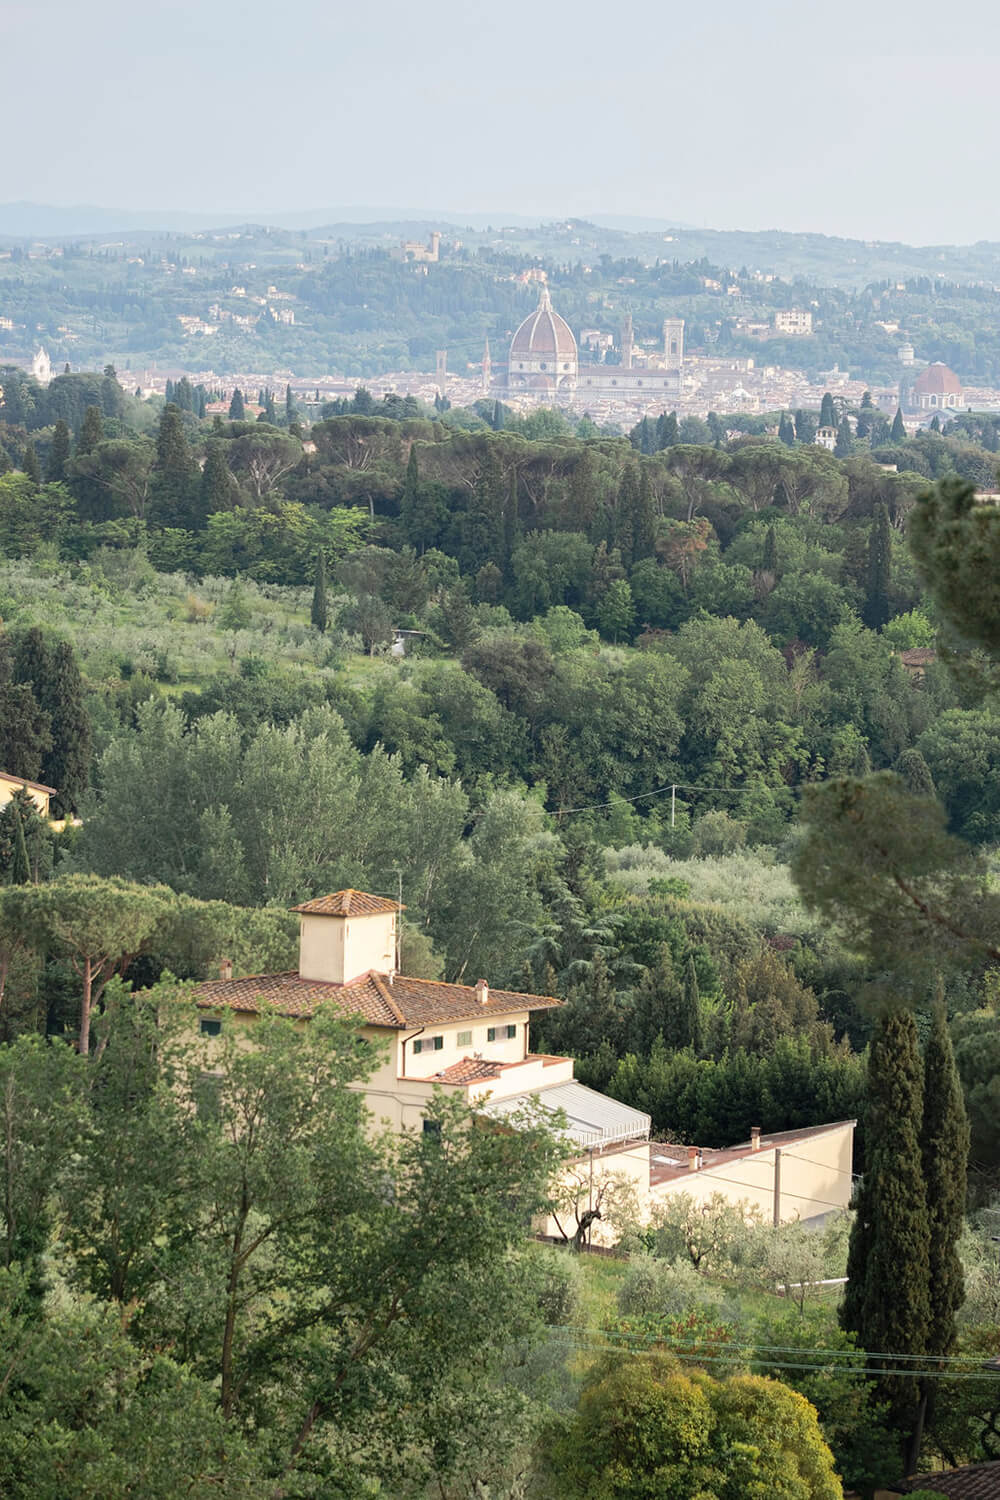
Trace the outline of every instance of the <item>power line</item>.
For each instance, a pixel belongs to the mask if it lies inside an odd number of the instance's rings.
[[[877,1349],[810,1349],[802,1344],[753,1344],[753,1350],[774,1355],[822,1355],[828,1362],[832,1359],[899,1359],[903,1361],[933,1360],[935,1365],[976,1365],[982,1360],[980,1355],[896,1355]],[[681,1335],[636,1334],[616,1329],[600,1329],[601,1337],[650,1344],[676,1344],[680,1347],[686,1347],[694,1341]],[[697,1336],[697,1343],[714,1344],[726,1344],[727,1340],[720,1334],[706,1334]],[[562,1322],[559,1328],[589,1337],[591,1330]],[[993,1379],[1000,1379],[1000,1371],[983,1371]]]
[[[652,1340],[696,1364],[743,1365],[818,1373],[823,1373],[822,1365],[756,1355],[735,1345],[731,1355],[707,1354],[693,1347],[697,1340],[672,1342],[668,1339],[657,1339],[654,1334]],[[1000,1374],[987,1371],[956,1371],[931,1368],[895,1368],[883,1365],[870,1366],[866,1365],[849,1366],[841,1365],[849,1373],[877,1377],[891,1375],[904,1378],[923,1379],[933,1378],[955,1380],[1000,1380]],[[655,1357],[657,1350],[653,1348],[622,1347],[622,1343],[602,1342],[596,1336],[583,1342],[574,1338],[565,1341],[570,1347],[586,1352],[600,1351],[619,1354],[626,1352],[634,1356]],[[865,1351],[857,1351],[867,1359],[874,1358]],[[794,1350],[798,1353],[807,1353],[812,1351]]]
[[[556,810],[555,816],[560,817],[595,810],[602,810],[619,805],[636,803],[670,793],[685,792],[707,792],[717,794],[741,795],[748,792],[759,791],[775,791],[783,789],[750,784],[739,787],[714,787],[691,784],[671,783],[646,793],[630,797],[615,796],[612,800],[601,803]],[[783,790],[796,790],[790,787]]]

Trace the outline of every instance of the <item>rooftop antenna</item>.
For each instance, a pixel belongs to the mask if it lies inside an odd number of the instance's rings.
[[[395,968],[397,973],[401,972],[401,919],[402,897],[402,874],[401,869],[397,867],[394,872],[397,877],[397,894],[399,911],[397,909],[395,933],[396,938],[395,945]]]

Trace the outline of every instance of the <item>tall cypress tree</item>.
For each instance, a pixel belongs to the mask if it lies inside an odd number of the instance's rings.
[[[174,403],[168,403],[162,412],[156,446],[156,457],[152,471],[150,512],[154,525],[198,530],[204,518],[201,508],[201,477],[188,445],[180,410]]]
[[[836,411],[831,393],[827,392],[822,396],[819,421],[819,426],[837,426]]]
[[[702,1016],[699,983],[693,954],[689,952],[686,965],[683,986],[683,1003],[684,1023],[688,1039],[686,1044],[696,1051],[700,1050],[702,1042]]]
[[[915,795],[933,797],[937,795],[932,775],[925,759],[917,749],[909,748],[900,755],[893,768],[905,783],[908,790]]]
[[[676,411],[667,414],[662,412],[657,421],[657,446],[659,451],[675,445],[679,442],[679,426]]]
[[[868,570],[864,620],[869,629],[880,630],[889,620],[889,593],[891,582],[891,534],[888,510],[881,502],[875,508],[868,546]]]
[[[14,827],[14,844],[10,878],[12,884],[28,884],[31,880],[31,870],[21,810],[16,800],[12,800],[11,805]]]
[[[104,439],[102,409],[96,405],[89,405],[86,409],[78,437],[76,450],[78,454],[88,454]]]
[[[289,427],[297,418],[297,411],[295,402],[290,383],[286,383],[285,398],[285,424]]]
[[[228,414],[231,421],[244,421],[246,417],[245,404],[243,394],[239,387],[235,387],[230,402]]]
[[[791,417],[786,413],[782,413],[779,423],[778,437],[781,442],[790,447],[794,446],[795,440],[795,428]]]
[[[906,437],[906,430],[902,415],[901,408],[898,406],[891,426],[890,435],[891,440],[894,444],[903,441]]]
[[[777,579],[779,571],[779,555],[776,535],[773,525],[768,527],[765,537],[762,564],[762,570],[766,573],[771,574]]]
[[[41,472],[36,450],[33,442],[28,442],[25,447],[21,466],[23,471],[36,487],[41,484]]]
[[[625,468],[619,489],[615,520],[614,544],[619,550],[622,561],[626,568],[630,568],[634,560],[635,550],[635,519],[639,506],[639,477],[635,463],[628,463]]]
[[[656,516],[648,470],[641,467],[635,506],[633,526],[633,561],[653,556],[656,533]]]
[[[85,703],[82,679],[72,646],[61,640],[51,647],[38,627],[31,627],[18,638],[13,661],[13,676],[17,682],[29,687],[36,703],[47,719],[50,742],[41,759],[41,779],[58,790],[53,809],[56,813],[66,814],[77,811],[89,780],[92,734],[91,722]]]
[[[62,482],[65,477],[65,466],[70,454],[70,430],[66,421],[60,418],[55,424],[46,469],[46,482]]]
[[[966,1204],[967,1170],[970,1136],[962,1088],[955,1064],[944,1004],[939,1000],[935,1007],[932,1027],[925,1051],[922,1153],[930,1229],[930,1318],[927,1348],[934,1355],[947,1355],[953,1350],[956,1333],[955,1317],[964,1299],[964,1275],[958,1251]]]
[[[205,462],[201,475],[201,509],[205,516],[229,509],[233,501],[234,486],[225,455],[225,444],[217,439],[208,441]]]
[[[853,436],[849,420],[845,415],[839,426],[836,443],[833,451],[836,457],[843,458],[850,456],[853,440]]]
[[[867,1363],[885,1372],[876,1377],[877,1397],[888,1405],[892,1425],[899,1434],[909,1459],[923,1404],[916,1380],[887,1370],[884,1355],[926,1355],[931,1321],[930,1291],[929,1222],[920,1140],[923,1123],[923,1073],[914,1018],[908,1010],[892,1009],[879,1019],[869,1049],[866,1130],[869,1144],[867,1166],[858,1197],[856,1219],[851,1233],[847,1271],[848,1279],[840,1314],[841,1326],[856,1335],[860,1347],[868,1353]]]
[[[314,588],[311,607],[311,621],[314,627],[321,632],[325,632],[328,624],[328,612],[326,562],[324,550],[321,548],[317,550]]]

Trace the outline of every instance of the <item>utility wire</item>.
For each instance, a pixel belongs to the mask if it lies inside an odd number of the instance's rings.
[[[630,804],[650,799],[673,792],[705,792],[738,795],[754,791],[775,791],[781,789],[751,784],[740,787],[713,787],[690,784],[671,783],[650,792],[630,797],[614,797],[611,801],[574,808],[558,809],[554,815],[558,817],[595,810],[603,810],[617,805]],[[789,787],[784,790],[795,790]]]
[[[803,1354],[822,1356],[826,1359],[881,1359],[901,1361],[925,1361],[933,1358],[935,1365],[950,1364],[980,1363],[981,1355],[955,1355],[901,1354],[855,1348],[830,1349],[801,1346],[772,1346],[754,1343],[751,1347],[759,1352]],[[729,1340],[722,1334],[699,1334],[693,1339],[680,1334],[673,1335],[647,1334],[622,1330],[604,1329],[592,1335],[644,1344],[676,1344],[681,1347],[687,1347],[693,1342],[725,1346]],[[593,1331],[574,1325],[556,1325],[562,1330],[590,1336]],[[1000,1372],[984,1372],[992,1378],[1000,1378]],[[735,1342],[732,1347],[741,1347]]]

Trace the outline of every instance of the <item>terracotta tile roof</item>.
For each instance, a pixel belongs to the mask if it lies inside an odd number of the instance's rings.
[[[54,795],[58,794],[56,788],[5,772],[0,771],[0,780],[9,783],[14,784],[18,787],[29,788]]]
[[[482,1081],[492,1081],[501,1075],[502,1064],[481,1059],[466,1057],[432,1075],[433,1081],[438,1081],[456,1084],[464,1084]]]
[[[961,394],[962,388],[959,378],[952,370],[941,362],[935,362],[923,370],[914,381],[913,391],[922,394]]]
[[[398,912],[406,908],[396,901],[350,888],[294,906],[291,910],[306,914],[340,916],[364,916]]]
[[[388,976],[371,972],[346,985],[304,979],[295,972],[204,982],[194,992],[195,1001],[200,1009],[227,1009],[252,1014],[257,1012],[262,1001],[282,1014],[297,1018],[310,1018],[323,1003],[333,1002],[342,1014],[360,1015],[371,1025],[400,1029],[559,1006],[562,1002],[557,999],[489,988],[487,1002],[481,1002],[476,988],[396,975],[390,983]]]
[[[702,1160],[701,1172],[718,1168],[740,1159],[779,1148],[785,1149],[847,1125],[856,1126],[855,1120],[843,1120],[824,1125],[761,1135],[759,1153],[754,1151],[752,1142],[741,1143],[729,1148],[701,1148]],[[687,1175],[688,1169],[688,1144],[674,1144],[656,1141],[652,1144],[650,1160],[650,1185],[654,1186]]]
[[[937,658],[937,652],[935,648],[910,648],[902,650],[899,654],[900,658],[904,665],[923,665],[933,663]]]
[[[1000,1460],[967,1466],[936,1473],[916,1476],[905,1484],[903,1493],[925,1490],[942,1494],[950,1500],[1000,1500]]]

